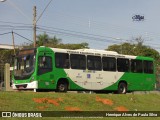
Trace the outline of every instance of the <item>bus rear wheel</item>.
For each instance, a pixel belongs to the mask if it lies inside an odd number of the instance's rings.
[[[123,82],[121,82],[120,84],[119,82],[118,89],[118,94],[126,94],[127,90],[127,84]]]
[[[60,92],[67,92],[68,88],[68,84],[65,82],[58,82],[57,86],[57,90],[55,91]]]

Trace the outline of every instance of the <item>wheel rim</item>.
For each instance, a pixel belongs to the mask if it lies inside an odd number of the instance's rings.
[[[66,90],[65,89],[65,85],[64,84],[60,84],[59,86],[59,90],[62,91]]]

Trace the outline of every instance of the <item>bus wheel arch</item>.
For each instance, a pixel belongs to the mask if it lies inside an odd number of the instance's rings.
[[[126,81],[122,80],[118,83],[118,94],[126,94],[127,93],[127,89],[128,85]]]
[[[69,85],[69,83],[67,79],[65,78],[60,78],[57,83],[56,91],[59,92],[67,92]]]

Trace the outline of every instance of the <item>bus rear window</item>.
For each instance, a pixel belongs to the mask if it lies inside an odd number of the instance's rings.
[[[143,61],[144,69],[144,73],[154,74],[153,73],[153,62],[151,61]]]
[[[131,60],[131,72],[136,73],[142,73],[143,71],[143,67],[142,60]]]

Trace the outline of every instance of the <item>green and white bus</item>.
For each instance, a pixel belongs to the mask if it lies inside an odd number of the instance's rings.
[[[86,90],[93,91],[116,91],[122,94],[131,91],[150,91],[155,89],[155,85],[156,81],[154,66],[154,59],[149,57],[135,56],[118,54],[117,52],[110,51],[89,49],[85,49],[71,50],[67,49],[51,48],[42,46],[37,48],[20,50],[16,55],[15,58],[13,76],[13,89],[24,89],[22,90],[33,89],[34,91],[41,90],[52,90],[61,92],[65,92],[69,90],[72,91],[88,91]]]

